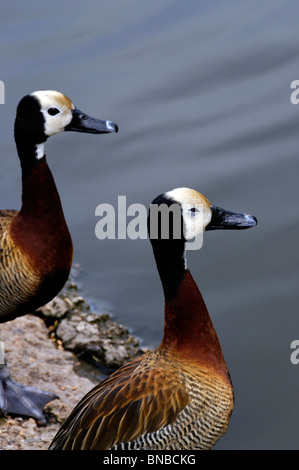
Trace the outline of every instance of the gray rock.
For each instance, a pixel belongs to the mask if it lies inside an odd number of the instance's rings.
[[[93,311],[88,301],[78,294],[78,288],[74,280],[70,279],[61,293],[44,307],[39,310],[40,314],[52,322],[52,337],[55,336],[65,349],[72,351],[80,357],[84,357],[84,359],[100,366],[111,368],[116,368],[135,358],[144,352],[138,339],[132,335],[126,327],[113,321],[108,313],[103,312],[99,313]]]

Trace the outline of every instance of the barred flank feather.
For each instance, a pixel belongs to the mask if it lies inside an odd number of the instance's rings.
[[[205,370],[197,371],[195,365],[183,363],[167,352],[158,349],[125,365],[88,393],[72,412],[54,439],[50,449],[90,449],[94,450],[113,449],[145,449],[149,450],[176,449],[210,449],[226,431],[233,405],[233,394],[230,382]]]
[[[10,224],[12,220],[18,213],[17,211],[7,211],[0,211],[0,300],[0,321],[5,321],[6,317],[13,313],[19,306],[27,303],[34,296],[40,281],[38,274],[33,271],[29,263],[20,250],[15,245],[10,236],[9,231]]]

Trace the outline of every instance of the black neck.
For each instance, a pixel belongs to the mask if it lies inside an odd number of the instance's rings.
[[[32,168],[39,164],[39,160],[37,157],[37,144],[32,143],[28,142],[20,144],[18,141],[17,146],[18,156],[19,156],[21,167],[23,172],[25,173],[31,171]]]
[[[17,116],[15,122],[14,130],[14,134],[17,150],[21,165],[23,171],[29,170],[36,165],[40,161],[37,157],[37,151],[38,145],[45,143],[48,137],[44,134],[43,127],[39,125],[35,127],[28,132],[28,126],[21,118]]]
[[[162,284],[165,298],[166,301],[170,301],[171,299],[175,298],[181,283],[184,278],[186,270],[185,261],[185,244],[184,240],[163,240],[159,239],[157,240],[151,240],[153,250],[155,259]]]
[[[157,266],[164,292],[165,300],[168,301],[175,298],[181,283],[184,278],[186,269],[185,264],[185,240],[183,234],[183,220],[181,210],[178,205],[174,205],[173,201],[161,195],[156,198],[150,207],[148,217],[148,230]]]

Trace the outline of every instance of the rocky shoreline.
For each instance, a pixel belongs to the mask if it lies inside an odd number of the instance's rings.
[[[109,314],[94,312],[88,301],[81,296],[75,279],[71,276],[65,287],[57,297],[33,314],[27,315],[1,325],[1,338],[4,342],[7,362],[12,380],[53,392],[58,398],[45,406],[46,426],[42,426],[33,419],[0,415],[0,450],[46,450],[61,424],[81,398],[96,384],[121,365],[144,353],[146,349],[141,347],[139,340],[132,335],[127,328],[113,321]]]

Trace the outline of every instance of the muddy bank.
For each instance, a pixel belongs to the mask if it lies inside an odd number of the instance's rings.
[[[45,406],[47,425],[42,427],[33,419],[5,416],[0,416],[0,450],[37,450],[46,449],[63,421],[81,398],[97,383],[118,367],[144,352],[138,339],[131,335],[127,328],[114,322],[107,313],[94,312],[86,299],[81,296],[77,285],[72,277],[60,294],[48,304],[37,312],[0,325],[1,338],[4,342],[7,362],[13,380],[53,392],[59,397]]]

